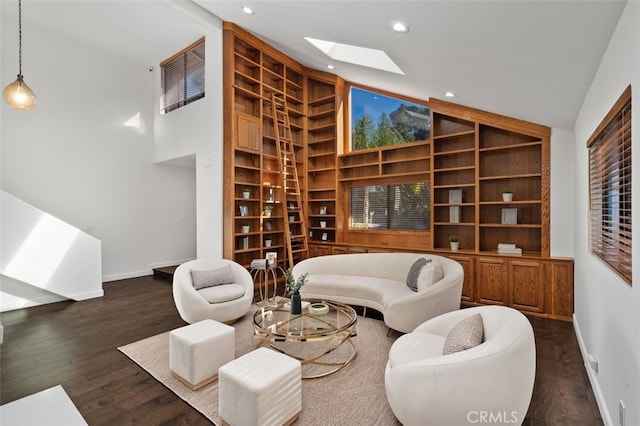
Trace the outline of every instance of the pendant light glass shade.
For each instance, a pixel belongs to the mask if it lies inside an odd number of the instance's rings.
[[[24,81],[22,73],[22,13],[21,0],[18,0],[18,56],[19,72],[17,76],[17,80],[10,84],[4,89],[3,96],[8,105],[12,108],[21,111],[28,111],[36,105],[37,101],[35,94],[32,90]]]
[[[17,80],[7,86],[4,90],[3,96],[9,106],[14,109],[23,111],[27,111],[34,107],[37,103],[36,96],[29,86],[25,83],[21,74],[18,73]]]

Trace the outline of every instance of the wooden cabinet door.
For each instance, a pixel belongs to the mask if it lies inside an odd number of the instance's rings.
[[[506,262],[499,258],[477,258],[477,268],[478,270],[476,284],[476,296],[477,302],[485,304],[493,304],[506,305],[508,301],[508,286],[506,270]]]
[[[544,269],[542,263],[534,261],[514,260],[509,262],[510,291],[511,297],[509,305],[516,309],[540,313],[544,312],[544,286],[543,275]]]
[[[260,150],[261,137],[260,124],[260,118],[245,113],[237,112],[236,115],[236,121],[235,125],[236,129],[235,140],[238,147],[250,149],[259,152]]]
[[[461,300],[465,302],[475,302],[475,295],[474,293],[475,287],[474,283],[473,258],[464,256],[451,255],[447,257],[460,263],[463,268],[464,272],[464,277]]]
[[[316,252],[315,256],[321,256],[330,255],[331,253],[331,247],[329,246],[322,245],[318,245],[316,246],[315,247],[315,252]]]
[[[349,252],[349,251],[348,247],[342,246],[333,246],[332,250],[332,254],[348,254]]]

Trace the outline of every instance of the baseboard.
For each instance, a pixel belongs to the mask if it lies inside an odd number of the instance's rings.
[[[120,274],[106,275],[102,277],[102,282],[104,283],[108,282],[121,280],[135,278],[152,275],[153,271],[150,269],[146,270],[124,273]]]
[[[99,290],[91,291],[80,293],[79,293],[72,295],[72,299],[77,301],[90,299],[94,298],[103,297],[104,295],[104,291],[105,290],[101,289]]]
[[[24,299],[6,304],[2,304],[0,307],[0,312],[5,312],[20,309],[43,305],[68,300],[68,298],[57,295],[52,294],[44,296],[35,298],[30,300]]]
[[[174,260],[155,263],[149,265],[149,269],[144,270],[125,273],[120,274],[106,275],[102,277],[102,282],[108,282],[141,277],[146,276],[153,275],[153,269],[156,268],[179,265],[194,259],[182,259],[180,260]]]
[[[194,260],[193,258],[189,258],[189,259],[176,260],[161,262],[156,263],[152,264],[149,265],[151,269],[158,268],[181,265],[182,264],[189,261]]]
[[[577,318],[574,312],[573,317],[573,323],[575,332],[581,353],[590,383],[595,396],[598,407],[602,418],[605,425],[610,426],[614,426],[603,395],[601,390],[596,372],[591,368],[586,360],[588,360],[588,351],[581,334]]]

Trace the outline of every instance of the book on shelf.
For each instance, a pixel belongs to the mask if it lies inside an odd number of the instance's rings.
[[[449,222],[452,223],[460,223],[461,219],[461,211],[460,206],[450,206],[449,209]]]
[[[497,250],[498,254],[508,254],[521,255],[522,253],[522,249],[518,247],[514,244],[504,243],[499,243],[498,246]]]
[[[460,189],[451,189],[453,190],[449,190],[449,203],[452,204],[458,204],[462,203],[462,190]]]
[[[268,259],[253,259],[251,262],[251,268],[254,269],[267,269],[268,267]]]

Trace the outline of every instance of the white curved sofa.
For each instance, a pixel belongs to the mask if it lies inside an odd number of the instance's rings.
[[[191,324],[206,319],[211,319],[221,322],[231,322],[245,315],[250,309],[254,293],[253,280],[250,273],[241,265],[228,259],[197,259],[182,264],[175,270],[173,280],[173,295],[178,312],[183,320]],[[214,286],[197,290],[193,286],[191,271],[203,271],[219,269],[228,265],[232,268],[234,283]]]
[[[303,298],[329,299],[344,303],[372,308],[383,314],[386,325],[392,329],[406,333],[412,331],[418,325],[431,318],[460,308],[461,296],[464,273],[461,265],[455,261],[441,256],[418,253],[393,253],[382,253],[343,254],[322,256],[305,259],[294,266],[293,273],[296,278],[305,273],[309,274],[307,283],[303,286],[300,292]],[[415,261],[423,257],[439,263],[444,274],[444,278],[423,291],[415,292],[406,285],[408,272]]]
[[[489,424],[521,424],[525,418],[531,400],[535,378],[536,358],[534,334],[529,320],[517,310],[500,306],[481,306],[448,313],[432,319],[417,327],[413,332],[399,337],[391,347],[385,373],[385,384],[388,401],[396,417],[404,426],[457,425],[476,423]],[[447,335],[462,320],[476,313],[481,314],[485,339],[478,346],[448,355],[442,355]]]

